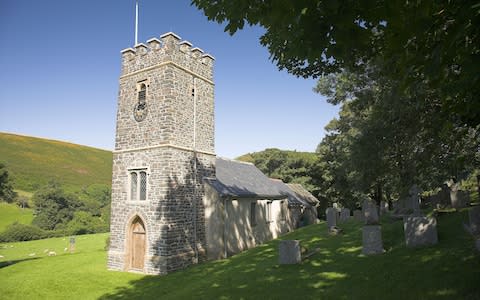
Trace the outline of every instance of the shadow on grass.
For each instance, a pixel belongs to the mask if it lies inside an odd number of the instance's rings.
[[[354,222],[340,224],[346,234],[337,236],[328,236],[325,224],[307,226],[285,236],[281,239],[300,239],[303,246],[311,250],[320,247],[320,251],[298,265],[278,265],[278,248],[279,240],[275,240],[248,251],[236,255],[226,260],[209,262],[164,276],[146,276],[138,280],[132,281],[128,287],[119,289],[113,293],[104,295],[101,299],[155,299],[159,298],[178,299],[242,299],[290,299],[294,298],[349,299],[480,299],[478,280],[480,276],[480,256],[475,252],[471,239],[463,230],[461,225],[464,215],[457,213],[438,217],[439,244],[429,248],[409,249],[405,247],[402,221],[386,222],[382,227],[382,234],[387,251],[384,255],[367,256],[361,255],[361,224]]]
[[[28,261],[33,260],[39,259],[39,257],[33,257],[31,258],[20,259],[14,260],[4,261],[0,262],[0,269],[19,263]]]

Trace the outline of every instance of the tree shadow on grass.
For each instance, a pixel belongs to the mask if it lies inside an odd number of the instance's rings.
[[[28,261],[33,260],[39,259],[41,257],[33,257],[31,258],[20,259],[14,260],[9,260],[0,262],[0,269],[19,263]]]
[[[130,282],[130,286],[118,289],[113,293],[105,295],[100,299],[154,299],[158,298],[179,299],[193,298],[198,299],[250,299],[254,298],[279,299],[305,298],[310,299],[479,299],[478,279],[480,275],[480,256],[475,252],[471,238],[461,229],[462,215],[441,216],[438,221],[439,244],[428,248],[410,249],[405,247],[402,222],[398,221],[382,225],[382,230],[387,252],[381,255],[365,256],[361,254],[361,224],[354,222],[342,224],[346,234],[338,236],[328,236],[325,224],[307,226],[282,237],[282,239],[300,239],[303,246],[310,249],[321,248],[318,252],[298,265],[278,265],[278,248],[279,240],[272,241],[224,260],[204,263],[166,276],[146,276],[141,279]]]

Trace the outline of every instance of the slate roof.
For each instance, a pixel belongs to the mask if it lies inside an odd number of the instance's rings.
[[[279,179],[276,179],[270,178],[271,183],[279,192],[283,196],[288,198],[288,205],[292,207],[308,206],[308,203],[307,203],[292,190],[283,181]]]
[[[226,197],[226,196],[242,198],[273,199],[281,199],[285,198],[276,187],[272,184],[270,179],[266,176],[257,168],[253,164],[249,163],[226,159],[217,157],[216,162],[216,178],[206,178],[205,181],[213,187],[218,192],[221,197]]]
[[[319,200],[314,196],[300,184],[287,184],[288,187],[299,197],[310,205],[315,206],[319,203]]]

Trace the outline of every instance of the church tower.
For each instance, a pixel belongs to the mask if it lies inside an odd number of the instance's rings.
[[[114,270],[142,272],[148,274],[164,274],[193,264],[205,258],[205,215],[202,200],[204,194],[203,177],[214,177],[214,102],[213,57],[196,48],[173,33],[166,33],[158,39],[154,38],[122,51],[122,66],[119,87],[115,150],[113,154],[113,163],[110,248],[108,254],[108,268]]]

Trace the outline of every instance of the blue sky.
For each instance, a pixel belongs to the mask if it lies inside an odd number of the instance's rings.
[[[0,0],[0,131],[29,135],[71,142],[110,150],[114,149],[116,111],[120,65],[120,51],[134,45],[134,0],[83,0],[79,1],[51,0]],[[248,28],[232,36],[224,32],[221,25],[211,22],[187,0],[140,0],[139,43],[171,31],[215,57],[216,152],[220,156],[233,158],[246,153],[271,148],[302,151],[314,151],[324,135],[324,126],[338,114],[338,108],[326,103],[323,97],[311,91],[316,81],[296,78],[284,71],[280,72],[270,60],[268,50],[260,46],[258,39],[264,30],[256,27]]]

